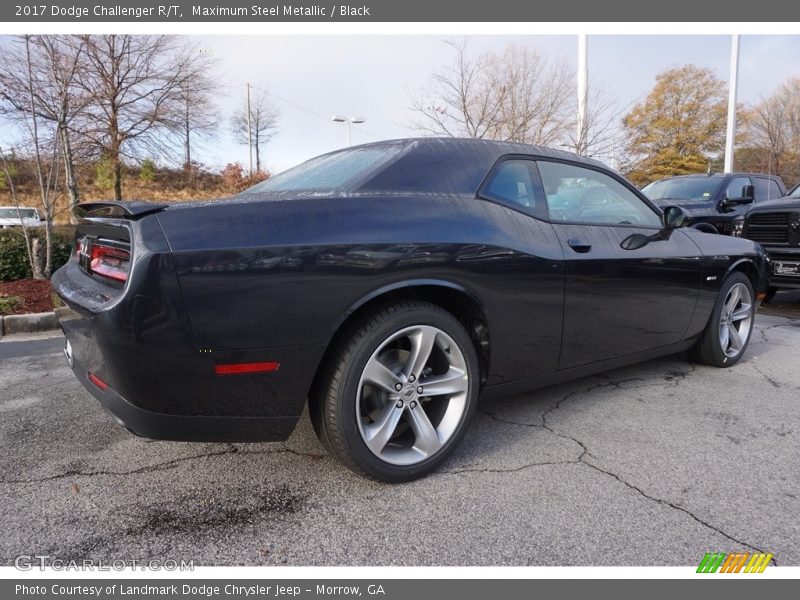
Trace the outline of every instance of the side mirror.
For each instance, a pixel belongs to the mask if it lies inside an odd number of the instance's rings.
[[[665,208],[664,211],[663,218],[664,228],[669,230],[672,229],[676,229],[684,226],[688,222],[689,218],[688,214],[681,206],[672,205]]]
[[[755,190],[753,185],[746,185],[742,187],[741,196],[733,198],[729,198],[725,201],[729,204],[733,204],[737,205],[742,204],[748,204],[753,203],[755,194]]]
[[[643,247],[650,243],[653,239],[652,237],[644,235],[640,233],[634,233],[624,239],[619,246],[626,250],[635,250]]]

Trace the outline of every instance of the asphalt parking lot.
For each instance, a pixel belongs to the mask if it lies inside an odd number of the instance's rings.
[[[690,365],[682,354],[483,405],[463,445],[439,473],[411,484],[389,485],[367,481],[350,473],[324,453],[305,418],[286,444],[192,444],[143,441],[118,428],[74,379],[61,354],[62,339],[0,340],[0,484],[4,500],[0,506],[0,562],[10,565],[19,554],[45,554],[63,559],[190,559],[199,564],[402,565],[696,565],[707,551],[772,551],[778,564],[800,565],[800,307],[800,296],[780,295],[772,305],[761,310],[746,359],[730,370]]]

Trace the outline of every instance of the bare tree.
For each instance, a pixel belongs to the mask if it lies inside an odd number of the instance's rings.
[[[219,116],[214,97],[219,87],[218,80],[215,74],[218,64],[211,56],[202,52],[196,44],[188,44],[181,50],[184,54],[195,55],[194,60],[186,60],[188,72],[177,92],[176,113],[170,117],[170,128],[181,136],[183,149],[183,164],[189,180],[193,177],[192,149],[198,140],[208,140],[215,137],[218,129]]]
[[[587,95],[585,121],[580,137],[577,132],[577,117],[570,124],[568,128],[568,140],[565,145],[573,152],[588,157],[610,160],[624,147],[624,139],[621,129],[621,122],[624,109],[620,108],[616,100],[608,93],[607,88],[596,82],[590,82],[589,89]],[[573,104],[574,111],[577,116],[577,105]]]
[[[430,134],[494,139],[535,144],[553,144],[563,139],[565,126],[569,121],[569,110],[571,106],[573,73],[563,61],[551,61],[533,49],[518,45],[510,45],[499,53],[486,51],[474,54],[469,51],[468,42],[446,42],[456,52],[452,64],[432,74],[429,87],[411,98],[411,109],[419,116],[414,128]]]
[[[161,35],[108,35],[83,36],[87,67],[80,72],[79,82],[83,89],[92,94],[93,100],[85,110],[86,122],[82,133],[111,160],[115,200],[122,200],[122,158],[136,159],[142,156],[156,156],[169,153],[173,146],[170,134],[178,106],[185,106],[185,91],[194,88],[191,82],[198,72],[198,63],[202,58],[197,52],[188,52],[176,37]]]
[[[45,216],[45,238],[46,242],[44,264],[38,259],[40,255],[37,240],[25,239],[30,242],[34,278],[49,278],[52,273],[52,230],[56,199],[59,183],[59,139],[56,125],[50,121],[52,128],[49,138],[43,137],[39,122],[41,118],[36,108],[36,80],[34,74],[35,68],[32,51],[31,36],[24,36],[25,59],[24,72],[27,76],[28,108],[24,122],[29,135],[33,157],[34,171],[40,198],[40,203]]]
[[[63,161],[66,187],[70,198],[70,208],[74,207],[80,199],[73,149],[71,130],[75,119],[85,107],[89,96],[78,89],[76,82],[84,45],[78,37],[59,35],[41,35],[20,37],[18,43],[10,45],[0,66],[0,112],[28,121],[32,115],[54,124]]]
[[[800,172],[800,78],[790,78],[770,96],[763,99],[750,110],[743,128],[746,134],[743,138],[742,154],[751,157],[749,161],[745,158],[745,164],[751,164],[754,158],[761,158],[758,163],[766,163],[755,167],[780,175],[788,181],[795,180]]]
[[[271,138],[275,133],[279,113],[272,102],[268,92],[256,87],[251,87],[249,123],[248,119],[247,100],[242,101],[242,108],[236,112],[231,119],[231,130],[238,143],[249,144],[251,139],[255,151],[256,165],[256,172],[261,172],[261,149]]]
[[[476,138],[492,137],[492,133],[497,129],[502,102],[505,98],[506,90],[493,87],[489,70],[490,55],[483,53],[473,57],[468,51],[468,41],[459,42],[444,42],[456,52],[452,64],[432,74],[428,89],[419,93],[411,99],[411,110],[417,113],[420,118],[415,124],[416,129],[429,134],[456,137],[462,136]]]

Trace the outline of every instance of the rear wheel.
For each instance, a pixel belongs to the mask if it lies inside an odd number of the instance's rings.
[[[435,305],[424,302],[405,302],[389,305],[361,317],[348,328],[340,340],[311,398],[312,423],[323,444],[344,464],[355,471],[389,482],[405,481],[425,475],[441,464],[457,444],[475,410],[478,390],[478,362],[473,344],[461,323],[449,313]]]
[[[753,326],[755,308],[753,287],[747,276],[739,272],[734,272],[727,277],[720,290],[717,301],[705,330],[690,353],[694,361],[717,367],[729,367],[740,360],[748,345]]]

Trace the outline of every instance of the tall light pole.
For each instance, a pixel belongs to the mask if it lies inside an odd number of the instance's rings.
[[[733,172],[734,166],[734,153],[736,120],[737,89],[739,52],[739,34],[733,34],[731,41],[731,50],[729,88],[729,97],[727,119],[727,127],[724,166],[724,171],[727,173]]]
[[[585,152],[585,143],[588,137],[587,126],[588,74],[588,34],[579,34],[578,39],[578,58],[577,81],[578,104],[577,127],[577,141],[575,149],[577,153],[581,154]]]
[[[357,124],[364,123],[365,119],[361,117],[346,117],[336,114],[331,117],[334,122],[347,123],[347,147],[351,147],[351,130],[352,124]]]

